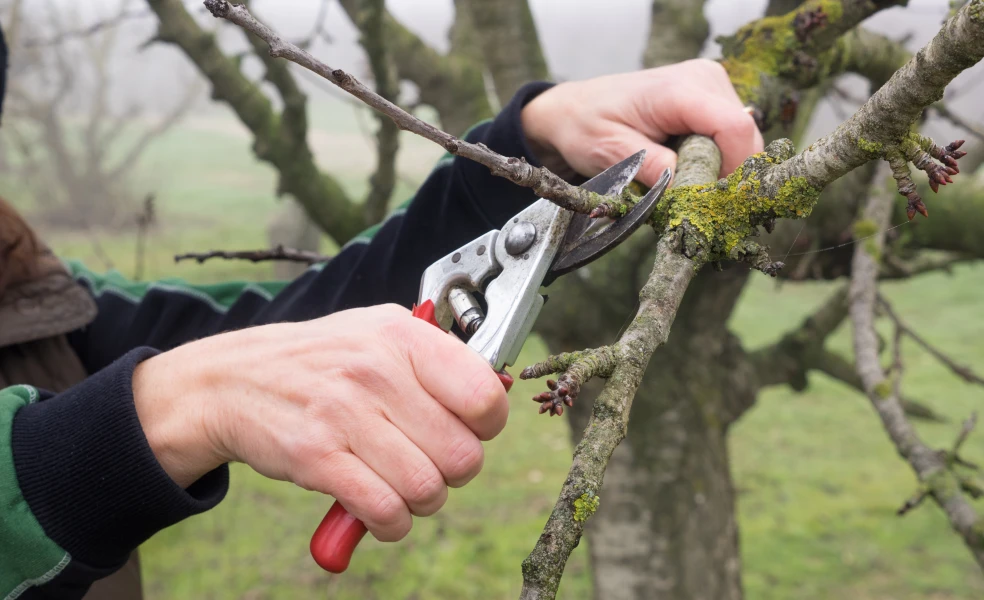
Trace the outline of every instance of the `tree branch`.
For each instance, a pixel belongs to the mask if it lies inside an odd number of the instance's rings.
[[[548,74],[547,65],[541,49],[536,26],[527,0],[456,0],[456,11],[467,11],[474,28],[473,34],[479,43],[483,67],[488,70],[494,83],[495,91],[500,106],[507,104],[520,87],[529,82],[547,79]]]
[[[955,374],[968,383],[980,385],[984,385],[984,379],[972,371],[969,367],[959,364],[944,353],[931,344],[906,324],[896,312],[891,305],[883,296],[878,295],[878,303],[881,308],[894,324],[898,332],[909,337]]]
[[[436,143],[452,154],[472,160],[489,168],[492,174],[509,180],[518,185],[530,188],[539,196],[575,212],[588,213],[606,201],[605,197],[570,184],[545,168],[532,166],[522,159],[508,158],[494,152],[482,144],[471,144],[447,133],[411,115],[392,102],[379,96],[350,74],[340,69],[333,69],[307,52],[284,40],[271,29],[254,18],[245,6],[232,4],[225,0],[205,0],[205,5],[216,18],[227,19],[269,43],[271,56],[289,60],[316,73],[390,118],[402,129],[412,132]]]
[[[684,0],[653,0],[650,18],[650,29],[643,57],[643,65],[648,68],[677,63],[698,56],[705,43],[710,31],[709,23],[704,15],[704,1]]]
[[[897,379],[895,385],[887,379],[879,361],[879,344],[874,325],[879,265],[876,257],[882,250],[885,235],[881,231],[867,244],[858,244],[855,250],[850,288],[850,313],[854,328],[854,346],[857,370],[865,390],[881,420],[886,432],[900,454],[910,465],[924,487],[925,493],[930,495],[944,511],[953,529],[962,537],[978,564],[984,567],[984,536],[980,534],[982,522],[961,492],[961,481],[948,467],[944,454],[934,451],[923,442],[906,418],[899,400]],[[864,212],[863,218],[884,229],[892,212],[892,201],[887,192],[873,195]]]
[[[392,60],[384,25],[387,16],[384,0],[364,0],[364,7],[350,15],[361,33],[360,42],[367,54],[375,83],[376,93],[383,98],[395,104],[399,94],[399,82]],[[376,135],[377,164],[376,170],[370,179],[370,188],[363,206],[367,223],[379,223],[385,215],[396,181],[396,159],[399,149],[399,137],[400,129],[395,122],[382,113],[374,112],[379,125]]]
[[[666,341],[684,293],[700,266],[680,254],[681,233],[677,231],[665,234],[659,241],[653,270],[639,295],[640,305],[633,320],[615,344],[605,349],[554,360],[554,364],[534,366],[523,376],[538,376],[567,365],[561,380],[566,377],[584,384],[585,376],[608,375],[608,381],[595,402],[591,417],[575,450],[573,462],[554,508],[534,549],[523,563],[524,583],[521,600],[554,599],[569,556],[580,540],[585,522],[597,508],[605,470],[613,452],[625,436],[632,402],[653,352]],[[680,170],[675,184],[690,185],[714,179],[721,164],[706,160],[707,155],[721,157],[710,139],[692,136],[681,145],[679,160],[681,165],[700,165]]]
[[[265,62],[268,78],[283,96],[285,115],[278,115],[260,87],[247,79],[240,70],[236,61],[223,54],[214,36],[201,28],[179,0],[147,0],[149,6],[157,15],[160,22],[156,39],[177,45],[211,84],[213,98],[226,103],[253,135],[253,149],[258,158],[273,165],[279,173],[279,192],[292,194],[316,224],[341,244],[353,237],[365,227],[359,207],[351,201],[338,182],[318,168],[306,137],[306,98],[293,81],[286,65],[278,61]]]
[[[434,107],[440,115],[442,127],[451,134],[460,135],[474,124],[494,115],[486,93],[482,65],[476,63],[471,55],[454,52],[447,55],[440,54],[387,13],[384,20],[385,36],[400,78],[405,78],[415,83],[419,90],[420,103]],[[340,0],[340,4],[358,27],[357,13],[364,10],[371,0]]]
[[[332,257],[318,254],[313,252],[290,248],[279,245],[272,249],[240,251],[229,251],[217,250],[200,253],[188,253],[175,255],[173,260],[177,263],[186,260],[194,260],[200,264],[210,259],[243,260],[248,260],[255,263],[265,261],[283,261],[298,262],[308,264],[324,263],[329,261]]]

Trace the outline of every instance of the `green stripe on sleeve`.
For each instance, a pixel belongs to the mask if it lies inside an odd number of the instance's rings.
[[[13,386],[0,390],[0,596],[5,600],[14,600],[33,586],[45,583],[59,574],[71,561],[70,555],[47,536],[23,497],[18,484],[10,442],[13,418],[20,408],[38,400],[38,390],[29,386]]]
[[[136,282],[129,280],[116,270],[101,275],[87,269],[79,261],[66,261],[66,265],[75,279],[85,281],[91,287],[93,295],[97,297],[105,293],[115,294],[136,305],[152,289],[181,294],[196,298],[209,305],[217,312],[224,313],[245,293],[253,293],[269,301],[290,283],[286,281],[254,282],[231,282],[212,284],[196,285],[177,278],[164,279],[151,282]]]

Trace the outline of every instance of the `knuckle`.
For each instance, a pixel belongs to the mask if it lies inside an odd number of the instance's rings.
[[[406,499],[408,503],[417,507],[428,507],[432,505],[442,497],[446,489],[446,483],[438,470],[429,464],[422,464],[410,476],[407,483],[407,495]]]
[[[505,401],[505,392],[501,382],[487,366],[483,366],[482,370],[473,376],[473,382],[470,387],[471,391],[470,398],[471,416],[477,419],[484,419],[499,412],[501,403]]]
[[[758,130],[757,125],[753,117],[746,112],[742,111],[736,121],[736,126],[741,133],[752,137]]]
[[[294,484],[306,490],[330,493],[340,484],[344,484],[347,477],[345,472],[340,472],[338,466],[342,461],[343,451],[337,448],[326,448],[322,445],[316,444],[309,439],[293,445],[288,451],[288,469],[289,477]],[[327,474],[334,474],[330,481]]]
[[[714,75],[726,78],[728,78],[727,70],[725,68],[720,62],[714,60],[703,58],[697,58],[699,59],[694,59],[698,66],[703,69]]]
[[[482,445],[476,438],[469,436],[462,436],[452,442],[447,455],[444,470],[445,477],[451,487],[460,487],[476,476],[482,469],[484,462],[484,449]]]
[[[401,498],[393,493],[383,493],[375,498],[367,511],[380,528],[381,541],[398,541],[409,533],[412,522],[409,516],[409,512]]]

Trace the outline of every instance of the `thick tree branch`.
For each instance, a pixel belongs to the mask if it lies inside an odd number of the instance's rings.
[[[525,160],[501,156],[482,144],[472,144],[449,134],[411,115],[394,103],[379,96],[350,74],[340,69],[333,69],[307,52],[284,40],[271,29],[254,18],[245,6],[232,4],[225,0],[206,0],[205,5],[215,17],[226,19],[259,37],[269,44],[271,56],[289,60],[316,73],[390,118],[402,129],[412,132],[436,143],[452,154],[473,160],[489,168],[492,174],[509,180],[518,185],[530,188],[539,196],[550,200],[565,208],[577,212],[587,213],[606,201],[604,197],[568,183],[545,168],[531,166]]]
[[[632,402],[653,352],[666,342],[682,298],[699,267],[680,253],[681,234],[677,231],[665,234],[659,241],[654,267],[647,282],[639,294],[640,304],[634,319],[616,343],[603,350],[553,359],[554,364],[533,366],[525,375],[532,376],[557,370],[566,363],[567,369],[562,376],[577,380],[586,372],[592,375],[608,375],[608,381],[594,404],[591,417],[575,450],[573,462],[555,506],[533,551],[523,563],[524,586],[521,596],[523,600],[551,599],[555,597],[568,557],[580,540],[585,522],[598,506],[605,469],[615,449],[625,436]],[[680,169],[676,183],[691,185],[714,178],[721,164],[706,160],[706,156],[720,156],[710,139],[693,136],[684,141],[679,154],[680,165],[696,165]]]
[[[684,238],[687,255],[707,261],[749,257],[766,264],[759,249],[749,245],[748,238],[755,235],[759,224],[770,232],[776,218],[801,218],[810,214],[823,188],[852,170],[877,158],[889,158],[896,167],[910,159],[937,178],[940,167],[931,161],[934,157],[949,165],[959,155],[946,156],[953,148],[940,149],[924,138],[910,133],[911,125],[918,121],[924,109],[938,100],[947,84],[958,74],[984,57],[984,0],[973,0],[946,23],[938,35],[883,86],[845,123],[798,155],[794,155],[789,141],[774,142],[764,154],[753,156],[728,178],[711,185],[674,189],[666,194],[653,218],[659,232],[665,224],[674,227],[687,225],[693,234]],[[909,211],[920,210],[910,195]]]
[[[919,120],[923,110],[937,102],[948,83],[964,70],[979,62],[984,55],[984,1],[974,0],[946,22],[937,36],[900,70],[860,108],[856,114],[830,134],[819,140],[802,153],[783,163],[764,176],[763,183],[771,187],[801,176],[811,187],[820,188],[873,158],[883,157],[888,149],[900,147],[906,139],[913,124]]]
[[[849,296],[850,314],[854,329],[854,345],[856,366],[866,392],[881,420],[886,432],[900,454],[910,465],[919,479],[926,494],[931,495],[944,512],[954,530],[962,537],[978,564],[984,567],[984,537],[981,533],[982,522],[961,491],[961,482],[947,464],[945,453],[934,451],[923,442],[907,419],[899,401],[898,380],[893,384],[886,376],[879,361],[879,343],[874,324],[879,266],[877,258],[883,248],[884,232],[873,237],[870,243],[856,245]],[[888,193],[873,195],[864,212],[863,218],[876,224],[880,230],[885,228],[892,213],[892,201]],[[900,360],[896,354],[896,364]]]
[[[691,0],[653,0],[651,11],[651,24],[643,59],[644,67],[651,68],[680,62],[698,56],[705,43],[710,31],[709,23],[704,15],[704,2]]]

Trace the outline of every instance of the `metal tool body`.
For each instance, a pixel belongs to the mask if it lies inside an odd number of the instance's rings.
[[[485,358],[508,390],[513,381],[503,369],[515,362],[546,299],[538,291],[559,276],[585,265],[603,255],[627,238],[648,219],[669,183],[670,173],[668,168],[654,187],[625,215],[598,231],[589,217],[569,211],[547,200],[539,200],[512,218],[499,230],[490,231],[433,263],[422,275],[419,296],[412,314],[448,332],[456,322],[467,338],[467,344]],[[327,570],[337,573],[346,569],[355,547],[366,532],[365,526],[336,503],[320,525],[311,541],[311,552],[317,563]],[[603,195],[618,195],[633,179],[643,164],[646,151],[639,151],[580,186]],[[485,314],[476,297],[485,297]]]

